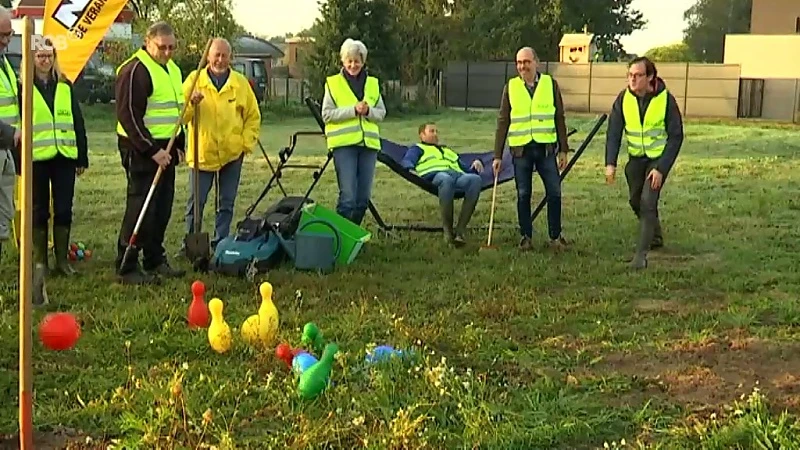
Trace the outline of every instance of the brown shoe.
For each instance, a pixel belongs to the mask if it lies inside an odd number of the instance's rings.
[[[531,238],[525,236],[521,238],[519,245],[519,249],[522,251],[528,251],[532,249],[532,245]]]
[[[549,245],[551,249],[556,250],[564,250],[569,246],[569,242],[562,236],[559,236],[558,238],[550,240]]]

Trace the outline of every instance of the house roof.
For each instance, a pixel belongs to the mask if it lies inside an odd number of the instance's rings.
[[[284,52],[276,45],[268,41],[254,36],[246,35],[242,35],[234,39],[233,46],[237,56],[248,57],[270,57],[276,59],[284,58]]]
[[[560,47],[572,47],[587,46],[591,44],[595,39],[595,35],[591,33],[567,33],[569,34],[564,34],[559,44]]]

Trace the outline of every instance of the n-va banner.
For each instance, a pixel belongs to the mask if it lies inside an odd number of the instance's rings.
[[[126,4],[128,0],[46,0],[45,7],[43,30],[43,37],[48,38],[52,41],[58,56],[59,64],[63,74],[73,83],[114,21]]]

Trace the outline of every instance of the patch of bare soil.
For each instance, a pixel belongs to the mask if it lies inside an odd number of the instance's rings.
[[[653,353],[613,354],[605,357],[602,362],[592,368],[592,374],[617,373],[642,379],[656,387],[671,400],[690,405],[700,409],[712,408],[729,403],[743,394],[749,394],[757,384],[777,407],[800,410],[800,356],[800,345],[780,345],[743,336],[723,340],[678,341],[667,350]]]
[[[109,445],[101,440],[92,439],[82,434],[70,429],[62,429],[49,432],[35,432],[33,439],[34,447],[38,450],[94,450],[104,449]],[[0,436],[0,450],[15,450],[20,448],[19,443],[19,435],[12,435]]]

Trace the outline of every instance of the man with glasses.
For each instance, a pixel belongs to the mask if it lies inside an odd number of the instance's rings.
[[[640,223],[638,244],[630,266],[635,269],[647,268],[647,250],[663,247],[663,237],[658,210],[659,197],[667,176],[676,161],[683,142],[683,127],[681,114],[675,98],[667,89],[663,79],[658,76],[656,66],[647,57],[639,57],[631,61],[628,71],[627,88],[622,90],[613,104],[608,123],[606,145],[606,182],[613,185],[623,132],[626,138],[628,157],[625,173],[629,189],[629,203]]]
[[[182,277],[186,271],[174,269],[168,264],[163,242],[172,211],[175,180],[175,166],[183,157],[185,139],[182,127],[170,152],[166,150],[174,128],[180,117],[184,102],[181,71],[171,58],[177,44],[173,28],[165,22],[158,22],[147,28],[145,44],[117,69],[116,99],[118,147],[127,178],[127,202],[118,241],[117,272],[123,284],[147,284],[157,282],[160,277]],[[134,255],[123,262],[123,256],[153,180],[159,167],[163,170],[141,225],[137,238],[143,252],[142,271],[139,266],[138,249],[134,249]]]
[[[532,229],[531,204],[534,169],[538,173],[544,185],[547,202],[548,229],[551,249],[563,249],[568,243],[562,234],[561,217],[561,189],[560,170],[564,169],[567,163],[568,146],[564,108],[561,93],[557,82],[549,75],[540,73],[537,69],[537,60],[535,52],[531,47],[524,47],[516,53],[516,66],[519,76],[510,79],[504,88],[496,126],[493,166],[494,173],[498,174],[506,139],[513,158],[517,196],[517,208],[521,239],[519,246],[522,251],[531,250]]]
[[[0,6],[0,121],[15,128],[13,147],[0,147],[0,256],[2,252],[2,246],[10,238],[11,226],[15,214],[14,199],[14,189],[20,156],[16,150],[20,139],[20,108],[18,102],[19,85],[14,71],[5,54],[8,45],[14,33],[11,22],[11,13],[5,8]]]

